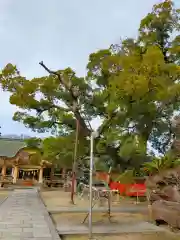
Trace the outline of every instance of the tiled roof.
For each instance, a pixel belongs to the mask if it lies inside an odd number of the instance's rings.
[[[1,138],[0,139],[0,156],[2,156],[13,157],[18,151],[20,149],[24,147],[25,147],[25,143],[24,140],[19,139]]]

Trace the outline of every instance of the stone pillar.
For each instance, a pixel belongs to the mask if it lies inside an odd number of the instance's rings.
[[[13,176],[13,183],[16,183],[17,181],[19,170],[18,166],[16,166],[14,167]]]
[[[4,179],[6,175],[6,165],[4,165],[3,164],[1,173],[2,175],[2,179]]]
[[[39,171],[39,183],[43,183],[43,167],[41,167]]]

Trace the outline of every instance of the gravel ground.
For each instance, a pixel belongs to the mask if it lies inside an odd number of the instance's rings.
[[[84,209],[88,208],[89,204],[88,199],[80,200],[76,197],[75,200],[75,205],[70,204],[70,193],[65,192],[55,190],[57,191],[45,191],[41,192],[41,195],[44,201],[44,202],[48,209],[70,209],[68,212],[64,211],[61,213],[51,215],[55,224],[55,225],[64,224],[68,226],[72,224],[72,225],[81,224],[86,214],[84,211],[80,213],[76,212],[75,209]],[[95,236],[95,239],[99,240],[103,239],[104,240],[160,240],[179,240],[180,237],[174,234],[168,233],[165,229],[165,232],[156,233],[140,233],[142,234],[136,233],[121,234],[101,235]],[[120,212],[122,213],[114,212],[112,214],[112,220],[120,226],[124,223],[128,224],[131,222],[143,221],[147,221],[148,218],[147,211],[142,214],[142,210],[138,213],[133,213],[130,211],[126,212]],[[120,200],[116,198],[112,205],[113,206],[119,208],[124,208],[124,210],[133,209],[140,207],[148,207],[146,202],[135,205],[134,199],[125,199],[121,198]],[[93,213],[93,222],[97,224],[108,224],[108,218],[102,213]],[[60,236],[65,240],[87,240],[89,236],[85,235],[77,236],[79,235],[74,236],[66,235],[68,236]]]
[[[171,235],[172,234],[164,233],[153,233],[151,234],[132,234],[114,235],[108,236],[94,235],[94,239],[99,240],[153,240],[179,240],[179,237]],[[67,237],[62,237],[62,240],[87,240],[89,239],[88,236],[65,236]]]

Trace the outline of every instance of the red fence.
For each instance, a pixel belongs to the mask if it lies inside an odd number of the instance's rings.
[[[121,195],[133,197],[134,196],[146,196],[146,187],[144,183],[127,184],[122,184],[117,182],[113,182],[110,184],[110,188],[113,190],[117,190],[119,191]],[[96,172],[96,177],[99,179],[106,181],[108,180],[108,174],[103,172]]]
[[[122,184],[117,182],[113,182],[110,184],[110,188],[113,190],[118,190],[120,193],[122,195],[131,197],[136,196],[146,196],[146,188],[145,184]]]

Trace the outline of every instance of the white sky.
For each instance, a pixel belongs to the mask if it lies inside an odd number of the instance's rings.
[[[60,69],[70,66],[80,75],[84,75],[89,54],[102,48],[107,48],[110,44],[119,42],[120,38],[129,37],[135,37],[137,32],[140,21],[151,9],[154,4],[160,2],[156,0],[112,0],[41,0],[33,0],[29,1],[19,0],[0,0],[0,44],[1,48],[0,61],[0,68],[10,62],[17,65],[22,73],[29,78],[45,74],[44,70],[39,66],[38,62],[42,60],[49,66],[54,69]],[[12,121],[12,116],[16,109],[15,107],[9,104],[9,95],[1,91],[0,96],[1,103],[0,120],[0,124],[3,134],[13,133],[18,134],[24,133],[34,135],[31,131],[20,124]],[[97,120],[92,122],[95,129],[98,125],[99,121]]]

